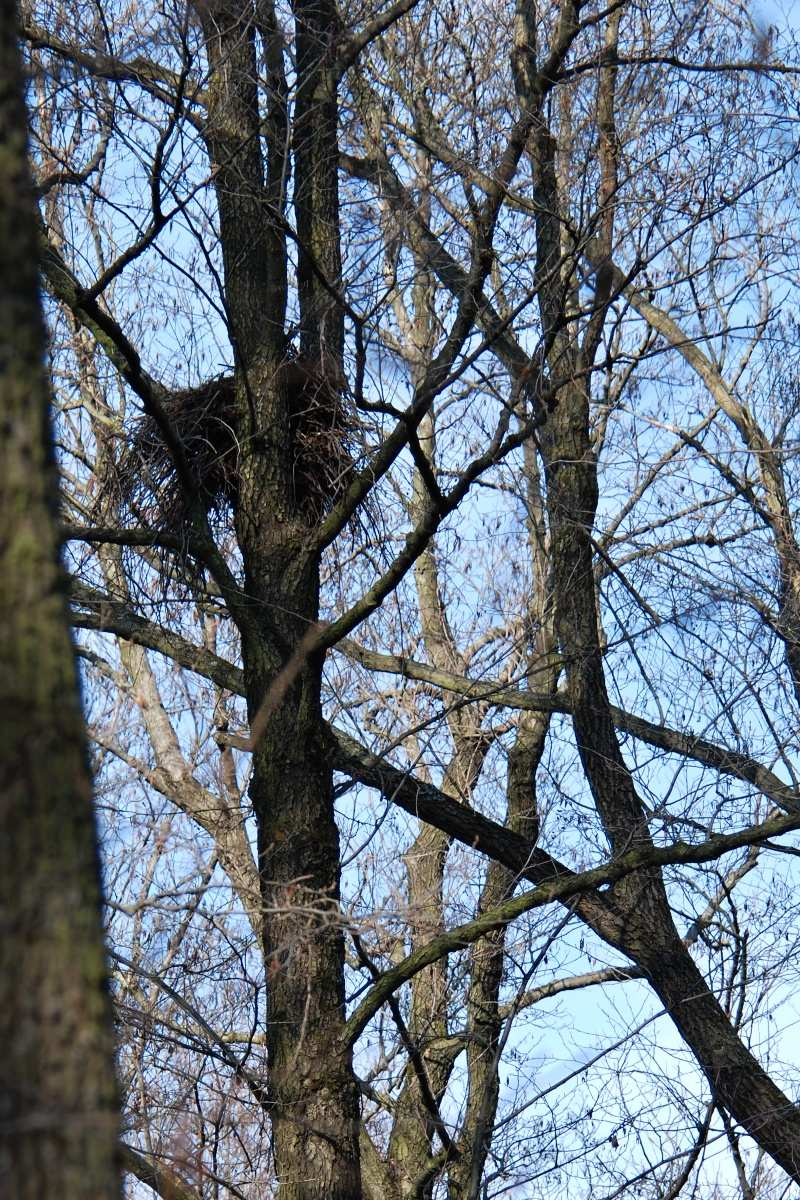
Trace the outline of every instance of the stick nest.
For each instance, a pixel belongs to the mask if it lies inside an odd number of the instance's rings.
[[[356,417],[340,386],[334,386],[300,359],[290,359],[281,366],[288,397],[295,500],[309,523],[317,523],[345,492],[354,472],[353,452]],[[215,378],[198,388],[174,391],[161,403],[164,414],[181,446],[208,514],[219,519],[237,503],[242,441],[232,376]],[[185,496],[176,473],[174,461],[156,420],[144,413],[136,421],[129,444],[118,465],[118,485],[124,505],[149,526],[180,532],[187,519]]]

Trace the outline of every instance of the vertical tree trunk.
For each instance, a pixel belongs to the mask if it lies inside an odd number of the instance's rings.
[[[339,20],[333,0],[294,0],[298,81],[294,123],[295,209],[299,249],[298,260],[298,284],[301,319],[301,353],[316,360],[336,379],[342,368],[344,315],[333,291],[341,286],[341,259],[338,184],[338,127],[337,82],[333,66]]]
[[[291,403],[284,366],[288,349],[284,330],[288,263],[283,226],[276,217],[269,165],[280,158],[280,146],[267,146],[268,171],[262,161],[253,8],[240,0],[223,0],[200,7],[210,68],[207,144],[215,175],[225,273],[226,308],[234,354],[241,439],[235,526],[244,569],[247,614],[240,626],[250,724],[260,712],[263,727],[254,750],[250,794],[256,816],[267,972],[267,1033],[272,1132],[281,1200],[360,1200],[359,1095],[348,1048],[344,1048],[344,940],[339,904],[339,841],[334,811],[332,760],[321,709],[321,657],[307,659],[274,709],[269,699],[277,675],[295,653],[319,614],[319,554],[311,549],[310,521],[296,487]],[[335,81],[327,65],[334,42],[335,11],[323,1],[295,5],[297,83],[292,137],[296,223],[301,245],[298,276],[302,355],[338,387],[342,350],[342,313],[317,274],[338,286],[340,269],[337,178]],[[270,5],[264,3],[262,37],[278,37]],[[282,53],[279,41],[271,46],[274,78],[281,76],[274,56]]]
[[[267,966],[269,1082],[274,1145],[281,1200],[359,1200],[361,1193],[358,1150],[359,1102],[350,1056],[340,1043],[344,1020],[343,935],[339,906],[339,842],[333,807],[332,764],[320,707],[320,660],[308,660],[269,721],[254,754],[250,793],[257,818]],[[296,646],[317,614],[318,564],[293,548],[283,556],[283,571],[276,568],[282,557],[275,543],[264,549],[273,566],[269,576],[272,620],[280,620],[280,643]],[[274,632],[260,643],[252,637],[245,651],[245,667],[251,719],[275,677]]]
[[[18,58],[15,5],[3,0],[0,4],[0,631],[0,726],[4,735],[0,757],[0,1194],[12,1200],[58,1197],[62,1200],[90,1200],[119,1195],[116,1104],[112,1040],[100,915],[100,890],[92,801],[81,708],[58,555],[56,475],[48,416],[48,394],[43,368],[45,341],[39,302],[33,191],[27,171],[22,80]]]

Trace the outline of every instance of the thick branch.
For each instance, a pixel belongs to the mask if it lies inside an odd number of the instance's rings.
[[[713,837],[697,845],[679,842],[667,847],[644,847],[630,851],[610,863],[578,874],[573,873],[545,882],[486,913],[433,939],[424,947],[410,955],[397,966],[384,974],[359,1005],[346,1024],[347,1043],[353,1043],[389,996],[421,970],[443,956],[461,949],[532,910],[557,901],[565,904],[654,866],[699,864],[714,861],[732,850],[765,842],[778,831],[782,834],[800,829],[800,817],[780,816],[730,834]]]
[[[119,1149],[123,1170],[142,1182],[164,1200],[200,1200],[200,1193],[187,1185],[171,1170],[151,1157],[145,1155],[125,1143],[120,1143]]]

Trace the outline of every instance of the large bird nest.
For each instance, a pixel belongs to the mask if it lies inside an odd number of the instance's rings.
[[[290,359],[281,366],[288,398],[295,501],[310,524],[318,522],[346,490],[354,470],[352,448],[357,422],[341,386],[334,386],[300,359]],[[199,388],[174,391],[162,402],[162,411],[181,447],[202,501],[212,519],[237,506],[239,469],[244,437],[251,436],[252,422],[248,420],[248,432],[242,435],[232,376],[212,380]],[[186,498],[175,468],[175,463],[157,421],[148,413],[137,418],[130,442],[120,462],[118,475],[121,498],[126,507],[147,525],[179,533],[186,527]]]

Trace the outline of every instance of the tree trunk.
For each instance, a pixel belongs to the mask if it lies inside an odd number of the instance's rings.
[[[100,913],[100,888],[92,799],[74,654],[69,635],[57,535],[57,480],[48,415],[48,394],[43,367],[45,343],[38,293],[36,229],[32,186],[28,174],[15,5],[0,4],[0,523],[0,727],[4,733],[0,768],[0,1193],[11,1200],[57,1196],[61,1200],[91,1200],[118,1195],[116,1090],[113,1069],[113,1050]]]
[[[344,1022],[343,933],[339,906],[339,842],[333,807],[332,764],[320,708],[320,660],[308,660],[270,718],[254,754],[250,793],[256,813],[267,963],[269,1083],[275,1155],[282,1200],[355,1200],[361,1196],[358,1153],[359,1102],[349,1051],[343,1051],[340,1041]],[[281,617],[281,642],[295,646],[316,616],[318,565],[314,559],[304,562],[296,548],[286,555],[282,590],[275,574],[269,592]],[[274,680],[275,663],[266,633],[262,642],[248,638],[244,658],[251,721]],[[272,563],[281,561],[277,548],[273,547]]]
[[[582,384],[564,388],[542,440],[547,469],[557,633],[567,666],[570,703],[581,761],[613,853],[617,855],[636,847],[653,846],[645,813],[621,752],[610,712],[597,629],[591,534],[598,497],[597,473],[589,438],[589,403]],[[714,1097],[795,1180],[800,1180],[800,1109],[781,1092],[738,1036],[676,931],[660,870],[652,867],[629,875],[609,891],[623,921],[619,947],[643,970],[705,1073]]]
[[[303,659],[289,686],[273,704],[275,679],[319,618],[319,553],[309,549],[312,529],[297,486],[292,407],[285,366],[288,347],[284,330],[288,263],[283,226],[275,210],[274,166],[281,147],[268,145],[266,178],[261,153],[253,8],[237,0],[200,7],[210,68],[207,144],[215,175],[223,251],[228,328],[234,354],[239,427],[248,434],[240,443],[235,521],[244,570],[246,603],[238,610],[250,727],[262,726],[254,751],[250,794],[256,815],[267,974],[267,1027],[270,1111],[281,1200],[358,1200],[361,1195],[359,1160],[359,1094],[348,1049],[344,1048],[344,940],[339,904],[339,841],[334,811],[332,759],[321,708],[321,657]],[[301,240],[299,279],[302,354],[337,387],[341,367],[341,313],[316,273],[338,285],[339,259],[335,84],[326,66],[334,40],[334,11],[324,3],[295,5],[298,78],[292,143],[297,227]],[[276,38],[270,4],[262,5],[263,36]],[[273,78],[279,78],[280,40],[270,47]]]

